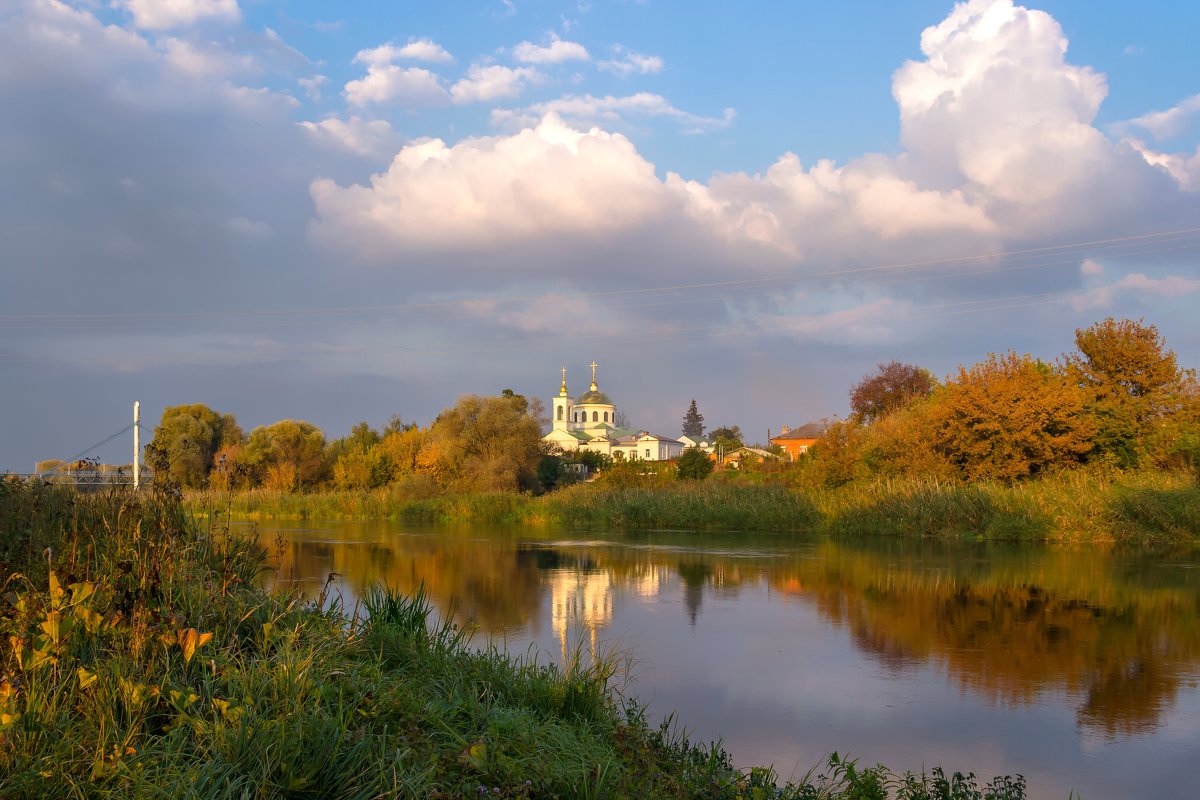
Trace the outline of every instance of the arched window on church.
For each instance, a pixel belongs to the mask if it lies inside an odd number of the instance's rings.
[[[574,412],[573,416],[573,420],[574,422],[578,422],[579,421],[578,416],[579,416],[578,412]]]
[[[564,408],[560,405],[557,410],[557,420],[562,421],[564,417]]]
[[[609,415],[607,411],[603,413],[603,421],[607,423],[608,421],[609,423]]]
[[[598,419],[598,412],[594,411],[593,410],[592,417],[592,421],[597,423]]]

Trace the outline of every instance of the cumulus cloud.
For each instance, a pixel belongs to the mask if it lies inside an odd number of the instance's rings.
[[[357,116],[351,116],[346,119],[331,117],[316,122],[304,121],[298,124],[320,142],[357,155],[378,158],[392,155],[400,144],[399,137],[387,121],[375,119],[364,119]]]
[[[725,109],[721,117],[707,117],[690,113],[677,108],[661,95],[643,92],[632,95],[596,97],[590,94],[579,96],[571,95],[517,109],[494,109],[491,115],[492,124],[498,127],[512,129],[535,126],[546,115],[553,114],[576,125],[608,124],[613,125],[622,123],[627,116],[662,117],[673,119],[690,132],[701,132],[729,126],[736,115],[733,109]]]
[[[398,57],[437,63],[449,63],[454,61],[453,56],[440,45],[428,38],[411,41],[397,51]]]
[[[135,26],[149,30],[162,30],[192,25],[201,21],[237,22],[241,17],[240,9],[236,0],[122,0],[121,4],[132,15]]]
[[[1167,139],[1183,133],[1191,123],[1193,118],[1200,112],[1200,93],[1183,100],[1169,109],[1147,113],[1122,124],[1120,128],[1136,128],[1144,130],[1157,140]]]
[[[597,62],[597,67],[624,78],[636,74],[644,75],[660,72],[664,66],[663,60],[660,56],[642,54],[629,50],[619,44],[613,47],[614,58]]]
[[[1104,274],[1104,266],[1095,260],[1088,258],[1082,261],[1080,265],[1080,273],[1084,276],[1096,276]]]
[[[718,240],[733,248],[751,247],[736,260],[758,258],[761,246],[783,258],[813,260],[833,254],[845,262],[886,252],[899,241],[961,243],[968,249],[1103,229],[1137,210],[1142,216],[1162,211],[1158,226],[1187,218],[1188,202],[1180,202],[1193,168],[1189,157],[1152,157],[1125,142],[1114,143],[1092,124],[1108,89],[1103,75],[1066,61],[1067,42],[1058,23],[1048,15],[1001,0],[969,0],[921,35],[922,60],[904,63],[893,76],[893,93],[900,111],[902,151],[898,156],[868,155],[841,165],[822,160],[808,167],[787,153],[761,173],[717,174],[704,183],[668,173],[662,180],[629,140],[611,131],[633,117],[672,119],[691,132],[729,125],[734,112],[708,118],[680,110],[660,95],[641,93],[624,97],[568,96],[520,108],[493,110],[491,122],[509,135],[409,146],[368,186],[339,186],[328,180],[313,183],[320,232],[328,242],[342,238],[351,250],[403,248],[405,237],[413,236],[425,247],[453,249],[494,236],[508,242],[559,236],[578,224],[580,233],[654,227],[663,239]],[[502,68],[479,68],[475,76],[488,90],[461,88],[454,96],[458,102],[513,94],[521,80]],[[635,217],[619,211],[603,220],[575,211],[593,202],[600,209],[639,209]],[[417,208],[441,210],[425,224],[411,226]]]
[[[537,81],[540,76],[535,69],[526,67],[512,68],[500,65],[481,65],[477,64],[470,67],[466,76],[455,83],[451,88],[450,94],[455,103],[463,104],[515,97],[521,93],[527,83]]]
[[[643,159],[626,137],[597,130],[579,132],[551,115],[535,129],[526,129],[510,137],[470,138],[450,147],[438,138],[410,144],[397,154],[386,173],[372,176],[371,185],[343,187],[329,180],[314,181],[310,190],[319,218],[313,230],[319,238],[344,248],[357,235],[365,247],[378,255],[414,245],[440,248],[452,241],[468,247],[533,239],[558,233],[595,234],[619,229],[659,215],[667,192],[655,176],[653,165]]]
[[[513,47],[513,57],[521,63],[534,64],[556,64],[574,60],[589,61],[591,56],[582,44],[561,39],[552,32],[548,45],[536,45],[526,40]]]
[[[388,63],[368,63],[367,76],[347,82],[344,87],[346,99],[351,105],[360,107],[371,104],[395,103],[408,106],[433,106],[446,103],[448,95],[438,76],[426,69],[414,67],[403,67]]]

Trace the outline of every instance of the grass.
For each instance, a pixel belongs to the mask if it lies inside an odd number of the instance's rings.
[[[422,591],[408,597],[378,586],[354,609],[328,608],[262,590],[257,579],[266,557],[256,545],[189,518],[175,497],[151,494],[74,495],[53,486],[0,481],[0,796],[7,798],[479,798],[859,798],[1020,800],[1024,781],[1004,777],[980,789],[972,776],[894,774],[881,767],[865,768],[838,756],[800,782],[779,785],[771,768],[738,771],[720,746],[693,744],[669,723],[650,727],[643,706],[621,695],[622,654],[589,659],[581,653],[561,666],[470,646],[470,633],[437,618]]]
[[[1194,544],[1200,541],[1200,487],[1191,473],[1084,470],[1059,473],[1017,484],[984,483],[966,484],[921,480],[868,480],[836,488],[797,488],[784,485],[788,473],[769,473],[766,479],[667,481],[649,485],[578,484],[540,497],[511,493],[415,497],[398,487],[361,492],[320,492],[293,495],[256,490],[233,494],[194,492],[187,496],[188,506],[198,513],[253,519],[295,519],[306,520],[383,519],[413,523],[476,523],[603,528],[667,528],[710,531],[765,531],[831,534],[837,536],[899,536],[1047,542],[1103,542],[1160,545]]]

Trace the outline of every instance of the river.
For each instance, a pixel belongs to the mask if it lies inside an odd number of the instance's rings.
[[[476,643],[492,640],[514,654],[550,659],[618,648],[634,657],[627,690],[646,700],[657,719],[674,710],[695,740],[721,740],[739,765],[773,764],[783,778],[801,776],[833,750],[899,770],[946,766],[982,777],[1021,773],[1028,779],[1031,799],[1066,798],[1071,789],[1087,800],[1196,797],[1200,757],[1200,552],[1170,554],[887,539],[849,542],[759,534],[716,534],[673,531],[593,533],[474,527],[415,527],[386,523],[267,523],[255,526],[276,567],[268,581],[353,608],[364,587],[381,581],[409,593],[422,584],[440,611],[476,628]]]

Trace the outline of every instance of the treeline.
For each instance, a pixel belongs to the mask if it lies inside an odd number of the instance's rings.
[[[404,423],[396,416],[379,431],[362,421],[344,438],[328,440],[317,426],[307,421],[286,419],[255,428],[247,436],[232,414],[220,413],[200,403],[166,408],[147,449],[147,463],[153,468],[156,480],[170,482],[185,488],[236,490],[260,487],[284,493],[323,488],[361,490],[399,484],[412,498],[450,492],[526,491],[536,486],[538,464],[544,454],[541,441],[541,405],[507,389],[498,396],[466,395],[425,427]]]
[[[850,390],[851,417],[831,423],[822,438],[798,461],[796,479],[801,485],[840,486],[862,478],[914,478],[968,482],[985,481],[1013,482],[1087,464],[1103,464],[1118,468],[1196,469],[1200,464],[1200,387],[1194,370],[1182,369],[1153,324],[1110,318],[1075,333],[1075,350],[1050,363],[1011,351],[960,369],[940,383],[925,369],[897,362],[885,363]]]

